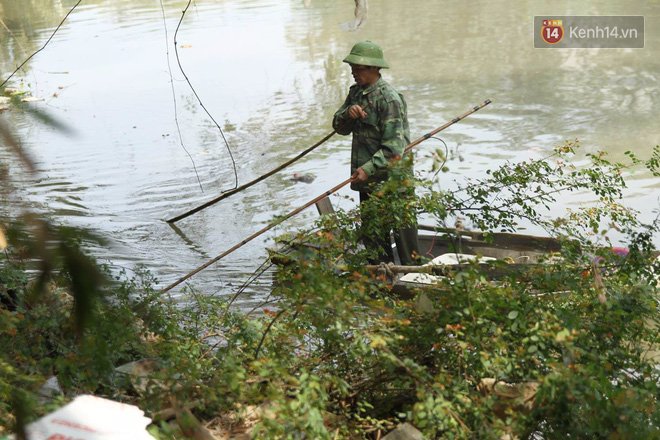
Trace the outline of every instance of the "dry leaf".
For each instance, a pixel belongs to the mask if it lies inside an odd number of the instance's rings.
[[[434,308],[433,304],[426,294],[422,292],[418,297],[414,305],[415,310],[419,313],[423,313],[430,314],[434,312]]]
[[[0,250],[5,250],[7,247],[7,242],[6,237],[2,228],[0,228]]]

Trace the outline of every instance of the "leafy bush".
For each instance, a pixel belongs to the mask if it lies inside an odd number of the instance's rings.
[[[56,375],[60,387],[68,397],[82,392],[97,393],[115,397],[120,393],[115,367],[120,364],[150,354],[150,345],[144,337],[149,329],[140,323],[139,317],[162,312],[152,304],[145,304],[144,296],[154,291],[140,289],[139,293],[127,282],[113,284],[113,295],[104,295],[108,288],[108,275],[80,251],[79,240],[90,235],[67,228],[56,228],[29,218],[24,222],[33,228],[11,227],[8,232],[10,248],[0,256],[0,281],[6,301],[0,312],[3,316],[1,327],[0,352],[0,422],[3,426],[13,426],[16,421],[11,412],[23,412],[29,420],[53,407],[40,403],[39,390],[47,378]],[[28,282],[28,268],[34,278]]]
[[[242,429],[255,438],[375,438],[406,420],[432,438],[634,438],[656,438],[660,421],[658,276],[660,268],[652,248],[659,224],[641,225],[634,212],[620,205],[624,165],[608,162],[603,154],[590,155],[591,166],[573,167],[571,163],[577,144],[567,142],[546,159],[505,166],[456,190],[436,190],[431,183],[414,181],[399,167],[363,209],[373,212],[374,223],[362,226],[355,210],[322,217],[314,231],[301,232],[297,239],[315,245],[298,247],[279,270],[272,297],[251,313],[234,310],[228,300],[210,297],[190,288],[181,302],[161,297],[148,274],[106,287],[106,299],[96,302],[94,324],[76,336],[70,307],[48,315],[39,306],[5,313],[0,376],[3,423],[9,422],[17,389],[35,390],[45,375],[57,373],[69,390],[87,390],[138,404],[157,420],[169,404],[180,416],[190,406],[197,417],[217,422],[226,433]],[[363,266],[370,252],[359,245],[360,233],[396,229],[422,210],[443,226],[460,214],[485,231],[516,230],[519,219],[544,228],[564,243],[563,250],[525,272],[490,281],[475,263],[450,273],[439,283],[417,292],[412,300],[395,296],[386,277],[369,273]],[[591,191],[598,203],[559,219],[547,218],[547,211],[561,191]],[[110,367],[127,360],[149,358],[156,364],[141,390],[119,380]],[[628,257],[617,260],[603,230],[617,229],[627,238]],[[153,431],[161,439],[186,435],[161,421]],[[4,276],[16,285],[25,285],[24,273],[5,264]],[[631,156],[632,164],[644,165],[657,177],[658,148],[647,162]],[[82,350],[85,341],[107,344],[96,354]],[[417,200],[396,195],[417,186],[421,195]]]
[[[283,307],[271,318],[266,339],[256,359],[290,363],[289,371],[300,371],[320,377],[326,393],[318,393],[316,408],[343,415],[349,423],[341,426],[346,436],[355,428],[363,435],[408,419],[432,438],[498,438],[506,434],[524,437],[536,433],[546,438],[617,436],[621,438],[650,438],[657,430],[660,413],[657,408],[658,388],[658,263],[651,251],[658,224],[641,225],[632,211],[620,205],[624,164],[607,162],[603,154],[588,155],[593,164],[579,169],[569,164],[577,145],[569,141],[544,160],[507,165],[456,191],[434,191],[429,183],[416,208],[432,215],[442,224],[457,212],[486,230],[501,229],[514,231],[520,218],[545,228],[567,243],[563,251],[532,271],[491,282],[475,266],[450,275],[442,283],[418,293],[418,301],[403,301],[389,294],[386,283],[375,281],[362,270],[365,253],[356,245],[360,232],[355,213],[341,213],[323,224],[316,237],[322,252],[294,255],[281,274]],[[410,200],[395,197],[408,182],[395,172],[371,206],[374,228],[397,229],[411,210]],[[593,191],[600,203],[563,219],[545,219],[545,211],[562,191]],[[629,257],[615,265],[610,247],[592,244],[605,224],[629,234]],[[605,258],[608,269],[594,266],[595,257]],[[433,306],[420,307],[419,295]],[[656,163],[659,149],[647,164]]]

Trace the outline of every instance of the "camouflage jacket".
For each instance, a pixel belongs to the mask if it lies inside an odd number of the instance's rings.
[[[361,166],[369,178],[364,182],[352,182],[350,187],[354,190],[368,192],[371,185],[387,179],[388,161],[403,154],[405,147],[410,143],[407,116],[407,105],[403,96],[397,92],[381,77],[376,83],[364,89],[355,84],[351,87],[344,103],[335,114],[333,120],[333,127],[340,135],[347,135],[353,132],[351,163],[351,175]],[[365,109],[368,102],[370,106],[364,110],[368,115],[362,119],[352,120],[348,114],[348,108],[356,103]]]

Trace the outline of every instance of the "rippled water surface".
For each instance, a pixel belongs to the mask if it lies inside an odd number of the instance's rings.
[[[454,179],[479,176],[500,162],[542,157],[565,139],[579,138],[586,152],[603,149],[619,160],[628,149],[642,156],[660,142],[658,127],[660,65],[660,2],[612,1],[559,2],[550,7],[542,1],[491,2],[371,0],[367,23],[358,33],[344,31],[339,24],[352,18],[354,3],[350,0],[312,0],[306,8],[301,0],[199,0],[191,5],[179,27],[175,54],[174,34],[187,2],[148,0],[116,1],[87,0],[77,7],[54,37],[10,82],[45,100],[32,104],[68,126],[69,132],[38,123],[23,112],[5,111],[0,114],[13,126],[40,169],[34,176],[25,171],[7,149],[0,151],[1,161],[8,166],[13,188],[5,208],[12,215],[26,208],[49,213],[60,223],[90,228],[109,239],[109,245],[92,247],[93,254],[117,268],[145,264],[165,286],[265,226],[274,216],[285,214],[348,177],[349,139],[338,135],[291,168],[172,227],[163,221],[217,196],[235,185],[232,155],[242,185],[305,149],[331,131],[330,120],[352,83],[348,68],[341,61],[355,41],[369,39],[380,43],[392,68],[384,72],[385,79],[407,96],[412,138],[418,137],[488,98],[494,103],[442,133],[442,139],[464,159],[449,162],[450,172],[440,177],[448,187]],[[561,15],[645,15],[645,49],[533,50],[532,18],[545,13]],[[41,47],[76,1],[0,0],[0,57],[3,80],[31,53]],[[274,235],[310,224],[317,215],[312,208],[193,277],[191,281],[208,293],[230,294],[263,262]],[[658,183],[642,172],[632,176],[627,201],[648,220],[658,214]],[[432,138],[418,148],[418,171],[427,173],[429,153],[443,145]],[[230,156],[217,127],[198,102],[179,67],[179,62],[206,109],[223,129],[232,151]],[[311,184],[290,182],[293,173],[314,173],[318,178]],[[248,292],[254,299],[267,294],[269,279],[264,279]],[[353,206],[350,200],[332,198],[341,207]],[[562,201],[570,206],[585,202],[578,197]],[[566,206],[557,206],[559,216]]]

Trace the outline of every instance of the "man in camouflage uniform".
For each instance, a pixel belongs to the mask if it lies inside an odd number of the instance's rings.
[[[381,47],[369,41],[356,43],[350,53],[343,61],[349,64],[356,83],[351,87],[344,103],[335,114],[333,120],[333,128],[341,135],[353,134],[351,161],[351,189],[359,191],[361,204],[368,199],[376,184],[386,180],[390,161],[400,158],[403,154],[405,147],[410,143],[407,116],[407,107],[404,97],[381,78],[380,68],[390,68],[383,56]],[[410,227],[396,231],[394,235],[401,263],[405,265],[414,263],[419,253],[416,224]],[[388,233],[381,237],[364,237],[363,241],[368,248],[376,249],[380,255],[386,256],[389,261],[394,261]],[[402,197],[413,197],[410,191],[404,191]],[[362,216],[363,223],[370,221]]]

